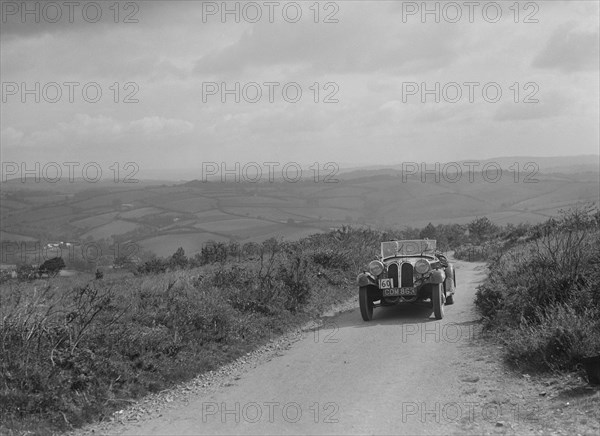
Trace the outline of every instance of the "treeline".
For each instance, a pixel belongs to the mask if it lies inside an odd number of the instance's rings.
[[[379,248],[379,241],[394,239],[436,239],[438,251],[460,250],[466,254],[463,258],[468,258],[470,249],[474,254],[480,245],[494,240],[499,235],[509,234],[513,235],[522,233],[530,226],[523,225],[515,226],[511,224],[503,227],[495,225],[486,217],[478,217],[468,224],[442,224],[434,225],[430,223],[424,228],[407,227],[403,229],[387,229],[382,231],[363,228],[358,229],[347,226],[342,227],[338,232],[361,232],[369,237],[373,244],[369,249],[375,256]],[[297,243],[282,243],[273,237],[262,243],[251,242],[242,244],[234,241],[226,242],[218,242],[210,241],[194,256],[188,257],[181,247],[172,256],[165,258],[153,256],[148,260],[137,265],[125,259],[115,262],[121,267],[127,267],[135,274],[162,273],[179,269],[194,268],[217,262],[233,261],[238,262],[249,259],[254,259],[285,246],[296,244],[302,245],[304,240]],[[315,240],[324,236],[314,234],[306,240]]]

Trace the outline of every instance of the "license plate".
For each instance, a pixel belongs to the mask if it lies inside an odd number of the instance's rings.
[[[384,297],[391,296],[413,296],[415,295],[415,291],[413,287],[404,287],[400,288],[396,288],[382,289],[382,292]]]
[[[385,278],[387,279],[380,279],[379,281],[379,285],[380,289],[389,289],[394,287],[393,284],[393,279],[389,278]]]

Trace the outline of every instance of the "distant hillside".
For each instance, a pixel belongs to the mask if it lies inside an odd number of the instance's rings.
[[[486,159],[472,159],[483,164],[490,162],[498,162],[504,168],[508,168],[516,162],[522,165],[528,162],[536,162],[541,172],[550,172],[573,173],[584,171],[597,171],[600,164],[600,155],[581,155],[579,156],[544,157],[529,156],[525,157],[521,156],[501,157]],[[144,180],[162,184],[166,180],[177,183],[194,180],[202,180],[201,164],[199,167],[193,168],[163,169],[140,169],[139,177]],[[402,166],[402,160],[398,158],[398,163],[391,165],[360,165],[337,162],[339,169],[339,174],[346,174],[354,172],[377,172],[381,170],[400,170]],[[428,167],[433,167],[433,161],[427,161]],[[467,160],[458,160],[459,165]],[[230,162],[230,167],[234,164]]]
[[[502,169],[513,170],[519,169],[523,172],[526,165],[533,163],[539,172],[548,174],[552,173],[573,174],[584,172],[600,173],[600,155],[581,155],[577,156],[544,157],[528,156],[523,156],[501,157],[486,159],[458,160],[454,162],[438,162],[441,168],[448,164],[449,171],[454,167],[450,164],[456,163],[463,171],[467,171],[471,168],[477,170],[481,170],[485,165],[494,164],[499,165]],[[413,162],[406,162],[402,164],[383,166],[371,166],[348,168],[344,168],[339,172],[347,178],[350,177],[359,176],[383,174],[390,174],[394,175],[403,171],[409,171],[412,167]],[[419,166],[424,165],[426,169],[431,169],[435,168],[435,162],[427,161],[429,162],[414,162]],[[474,162],[479,165],[473,165]]]
[[[498,224],[543,221],[560,210],[579,203],[599,203],[599,172],[589,156],[560,158],[503,158],[481,161],[472,174],[462,163],[457,163],[462,173],[456,173],[456,167],[449,166],[446,172],[421,174],[417,165],[409,171],[401,168],[360,169],[338,174],[336,183],[313,182],[312,178],[295,183],[278,180],[272,183],[230,183],[193,181],[176,183],[92,184],[83,182],[52,184],[22,183],[14,180],[2,184],[0,212],[2,241],[34,239],[39,241],[100,240],[135,243],[143,250],[149,250],[161,255],[170,255],[181,245],[189,255],[198,252],[208,240],[222,241],[257,242],[273,237],[292,239],[346,225],[381,227],[422,227],[429,223],[466,223],[485,215]],[[498,174],[493,164],[487,174],[479,170],[488,162],[497,162],[504,169]],[[539,167],[525,167],[525,163],[535,160]],[[514,161],[519,162],[519,172],[514,171]]]

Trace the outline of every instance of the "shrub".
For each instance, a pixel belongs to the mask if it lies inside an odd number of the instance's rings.
[[[164,259],[155,258],[145,262],[137,267],[136,274],[158,274],[166,272],[168,268],[168,264]]]
[[[51,276],[56,276],[61,269],[65,268],[66,265],[64,261],[60,256],[55,258],[46,260],[38,269],[38,273],[41,277],[42,274],[47,274]]]
[[[339,269],[345,271],[351,269],[352,265],[351,258],[352,260],[352,254],[346,249],[338,249],[326,248],[324,249],[318,249],[311,254],[311,258],[314,263],[328,269]]]
[[[38,277],[38,270],[35,266],[28,264],[19,264],[16,269],[17,279],[20,281],[32,281]]]

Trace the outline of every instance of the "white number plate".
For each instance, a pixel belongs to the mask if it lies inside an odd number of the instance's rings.
[[[392,296],[413,296],[417,293],[415,293],[415,289],[412,287],[405,287],[401,288],[382,289],[383,297]]]
[[[387,279],[380,279],[379,281],[379,285],[380,289],[388,289],[393,288],[393,279],[389,278],[385,278]]]

